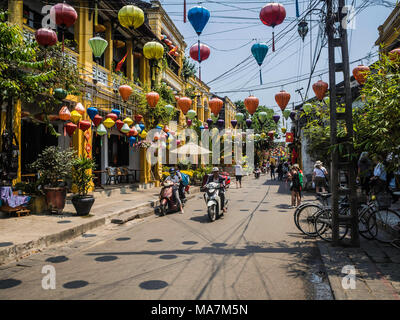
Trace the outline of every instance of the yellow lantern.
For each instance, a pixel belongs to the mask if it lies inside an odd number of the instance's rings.
[[[282,133],[285,134],[287,130],[286,128],[281,128]]]
[[[107,118],[103,123],[105,127],[109,129],[113,127],[115,125],[115,121],[110,118]]]
[[[78,111],[74,110],[71,113],[71,118],[70,118],[73,123],[76,124],[81,120],[82,116]]]
[[[147,131],[143,130],[141,133],[141,134],[138,135],[143,139],[145,139],[147,136]]]
[[[154,41],[152,41],[147,43],[146,43],[143,48],[143,52],[145,57],[150,60],[158,60],[162,58],[164,53],[164,49],[163,45],[158,42]]]
[[[135,122],[130,118],[128,117],[124,119],[123,122],[129,126],[130,126]]]
[[[118,19],[121,25],[126,28],[133,28],[135,29],[140,27],[144,22],[144,14],[143,10],[133,5],[127,5],[125,6],[119,10],[118,15]]]

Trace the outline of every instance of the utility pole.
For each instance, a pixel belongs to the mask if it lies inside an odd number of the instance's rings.
[[[345,4],[344,0],[325,0],[327,4],[326,30],[328,37],[329,67],[330,107],[330,127],[332,152],[331,173],[332,209],[332,240],[334,247],[345,243],[341,241],[339,232],[340,226],[346,225],[351,228],[351,246],[358,247],[359,243],[357,205],[355,183],[356,176],[355,171],[355,164],[352,159],[352,155],[354,151],[353,138],[352,101],[350,82],[349,57],[348,53],[347,24],[347,15],[342,14]],[[339,215],[339,196],[344,195],[349,196],[351,215]],[[342,72],[344,80],[344,89],[340,90],[336,87],[336,72]],[[344,137],[337,137],[338,122],[344,123],[348,134]],[[344,188],[339,186],[340,172],[347,173],[348,181],[348,186]],[[335,48],[340,48],[341,52],[341,62],[337,63],[335,59]],[[341,106],[343,102],[345,106],[345,112],[338,112],[337,105]],[[337,4],[338,11],[334,13],[334,2],[338,1]],[[339,145],[343,146],[343,150],[339,150]]]

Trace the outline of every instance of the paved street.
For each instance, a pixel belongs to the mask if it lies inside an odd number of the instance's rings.
[[[212,223],[208,221],[201,193],[187,203],[184,214],[170,214],[165,217],[152,216],[144,219],[132,221],[122,226],[108,225],[96,229],[70,242],[51,248],[13,264],[0,267],[0,299],[331,299],[330,291],[325,279],[321,280],[322,263],[314,240],[304,239],[293,224],[293,209],[287,209],[289,198],[286,184],[268,180],[263,176],[257,181],[251,176],[246,179],[242,189],[236,189],[234,182],[228,192],[229,208],[225,217]],[[50,264],[56,269],[56,290],[42,290],[42,267]]]

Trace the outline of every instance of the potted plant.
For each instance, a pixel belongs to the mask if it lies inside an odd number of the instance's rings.
[[[75,153],[72,149],[64,150],[54,146],[52,146],[47,148],[41,153],[36,161],[31,164],[31,168],[35,170],[39,173],[44,192],[46,196],[46,200],[48,207],[51,212],[56,212],[60,214],[64,208],[66,200],[66,182],[71,174],[73,161],[75,158]]]
[[[96,165],[94,160],[89,158],[81,157],[74,160],[73,164],[72,177],[72,181],[77,191],[77,192],[72,198],[72,202],[74,206],[78,216],[83,216],[88,215],[95,200],[93,196],[87,194],[92,184],[92,177],[91,170],[95,169]]]
[[[48,208],[47,207],[46,198],[42,189],[42,184],[40,180],[40,179],[34,182],[22,182],[18,183],[15,185],[15,189],[20,191],[24,193],[23,194],[31,196],[31,201],[29,206],[32,213],[35,213],[40,214],[46,212]]]

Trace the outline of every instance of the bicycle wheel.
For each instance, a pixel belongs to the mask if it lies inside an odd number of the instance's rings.
[[[390,243],[395,239],[399,238],[400,232],[400,215],[396,211],[389,209],[379,209],[374,214],[376,221],[375,229],[372,229],[372,233],[376,233],[375,239],[383,243]]]
[[[302,207],[297,211],[297,215],[295,215],[295,223],[297,227],[300,231],[306,235],[315,237],[316,235],[317,237],[314,226],[315,214],[323,208],[319,205],[313,204],[307,204]]]
[[[322,239],[328,242],[332,241],[333,232],[332,231],[332,210],[328,208],[326,209],[320,210],[316,215],[315,217],[314,226],[316,234]],[[340,225],[339,228],[339,240],[341,240],[345,238],[349,229],[347,225]]]
[[[377,233],[376,218],[375,214],[374,214],[373,210],[366,205],[364,205],[358,209],[358,224],[359,232],[361,236],[368,240],[371,240],[375,238]]]
[[[294,222],[297,228],[299,228],[298,219],[300,211],[304,208],[308,206],[317,205],[313,203],[304,203],[299,206],[298,206],[294,212]],[[321,207],[322,209],[322,206]]]

